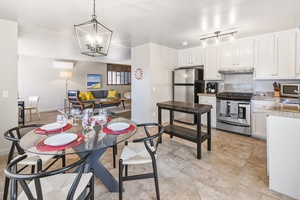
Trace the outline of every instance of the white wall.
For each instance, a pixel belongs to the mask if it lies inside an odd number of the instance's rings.
[[[128,60],[130,60],[130,47],[119,45],[110,44],[109,52],[107,56],[93,57],[87,56],[80,53],[79,45],[78,45],[76,36],[68,34],[62,32],[58,32],[45,29],[38,28],[27,25],[28,26],[20,26],[19,29],[18,44],[19,48],[18,49],[19,55],[27,55],[40,57],[53,58],[57,58],[73,60],[112,63],[128,64]]]
[[[18,113],[17,90],[18,75],[17,66],[17,32],[18,30],[17,23],[0,19],[0,25],[1,29],[0,34],[0,46],[3,48],[0,48],[0,69],[1,73],[0,86],[0,113],[1,111],[0,120],[0,131],[2,135],[4,132],[9,129],[18,125]],[[0,138],[0,155],[3,155],[7,153],[11,143],[9,142],[2,136]],[[4,98],[2,95],[4,90],[8,92],[8,97]]]
[[[132,85],[135,87],[132,87],[132,120],[138,123],[149,122],[157,122],[157,108],[156,103],[159,102],[170,100],[172,99],[172,70],[177,67],[177,57],[178,55],[177,50],[162,46],[150,43],[132,48],[131,56],[132,70]],[[137,68],[142,68],[144,76],[141,80],[135,79],[135,72]],[[164,118],[168,119],[168,115],[164,115]]]
[[[61,69],[53,68],[53,61],[55,59],[31,56],[20,55],[18,63],[19,79],[18,89],[20,98],[27,100],[29,96],[35,95],[40,96],[40,103],[39,108],[40,112],[54,110],[63,108],[65,95],[65,79],[60,77],[60,71],[72,71],[73,75],[69,80],[68,89],[77,89],[81,91],[87,91],[86,87],[87,73],[96,74],[101,74],[102,82],[102,89],[112,89],[116,90],[122,94],[122,95],[126,92],[131,90],[131,86],[107,86],[107,65],[103,63],[95,62],[84,62],[80,61],[74,62],[74,68],[70,70]]]

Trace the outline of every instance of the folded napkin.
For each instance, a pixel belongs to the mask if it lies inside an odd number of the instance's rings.
[[[77,138],[71,142],[67,144],[60,146],[52,146],[44,144],[44,140],[43,140],[36,145],[36,148],[41,151],[56,151],[63,150],[69,148],[73,148],[79,145],[83,142],[84,142],[84,136],[81,134],[77,134]],[[82,139],[79,139],[80,138]]]
[[[40,134],[50,134],[59,133],[61,132],[61,128],[56,130],[48,131],[44,130],[40,128],[38,128],[34,130],[35,133]],[[66,126],[63,127],[63,131],[70,130],[68,129],[72,128],[72,124],[67,123]]]
[[[121,134],[125,134],[127,133],[135,130],[135,126],[131,124],[129,124],[131,125],[127,128],[121,131],[114,131],[108,128],[106,127],[108,126],[103,127],[103,132],[105,132],[107,134],[112,134],[116,135]]]

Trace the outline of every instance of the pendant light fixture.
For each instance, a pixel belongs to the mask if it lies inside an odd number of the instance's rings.
[[[219,44],[219,37],[220,31],[217,31],[215,32],[216,36],[215,43],[217,47]]]
[[[235,38],[234,39],[234,34],[238,32],[236,31],[226,33],[222,33],[222,35],[220,31],[217,31],[212,34],[214,34],[213,36],[205,37],[200,38],[200,39],[202,42],[202,47],[205,48],[207,44],[207,42],[206,44],[207,39],[215,38],[215,45],[218,46],[220,42],[220,38],[221,36],[230,35],[231,33],[230,42],[233,43]]]
[[[81,53],[86,55],[96,57],[94,56],[99,56],[104,55],[105,57],[108,53],[113,32],[97,21],[97,17],[95,13],[95,0],[94,0],[92,20],[81,24],[75,25],[74,26],[75,31],[80,49]]]

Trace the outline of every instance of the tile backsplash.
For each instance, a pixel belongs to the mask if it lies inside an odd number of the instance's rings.
[[[300,80],[275,80],[277,79],[271,80],[257,80],[253,79],[253,74],[225,74],[224,76],[224,80],[220,81],[213,81],[218,83],[218,92],[228,91],[229,92],[243,92],[262,93],[266,93],[273,92],[273,83],[275,82],[283,84],[286,83],[300,83]],[[207,81],[207,82],[211,82],[212,81]]]
[[[251,93],[255,92],[255,84],[224,84],[224,86],[223,91],[230,92],[253,92]]]

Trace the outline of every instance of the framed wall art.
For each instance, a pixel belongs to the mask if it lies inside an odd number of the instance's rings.
[[[101,87],[101,74],[87,74],[87,89],[100,89]]]

